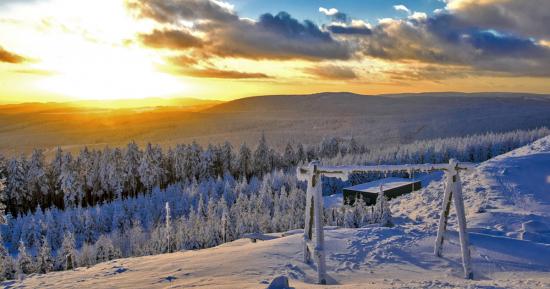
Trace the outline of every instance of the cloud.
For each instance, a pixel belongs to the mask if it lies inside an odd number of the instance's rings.
[[[330,19],[333,21],[340,22],[346,22],[349,20],[347,14],[340,12],[335,8],[332,8],[328,9],[320,6],[319,11],[320,12],[325,15]]]
[[[352,25],[342,24],[336,23],[338,24],[333,24],[326,26],[326,29],[335,34],[352,35],[370,35],[372,32],[370,28],[368,26],[364,25]]]
[[[212,78],[235,79],[255,79],[270,78],[269,76],[263,73],[254,73],[244,72],[229,70],[221,70],[213,68],[197,69],[192,68],[190,69],[183,69],[179,71],[180,73],[188,76],[204,78]]]
[[[410,14],[411,12],[405,5],[399,4],[401,5],[394,5],[393,7],[396,11],[400,11]]]
[[[224,23],[236,21],[238,17],[227,5],[223,5],[224,2],[208,0],[184,0],[180,1],[176,0],[127,0],[126,5],[132,10],[137,11],[139,15],[146,18],[150,18],[162,23],[176,23],[180,20],[196,21],[197,20],[207,20],[214,21],[218,23]]]
[[[315,76],[321,79],[332,80],[347,80],[356,79],[357,75],[353,69],[349,67],[342,66],[336,65],[321,65],[319,66],[310,67],[305,69],[304,68],[304,72]]]
[[[319,11],[320,12],[325,15],[330,19],[333,21],[338,22],[346,22],[350,19],[349,18],[346,13],[339,12],[336,8],[332,8],[328,9],[320,6]]]
[[[275,14],[264,14],[255,20],[241,18],[229,3],[210,0],[128,0],[130,7],[141,17],[154,20],[163,28],[139,37],[143,43],[154,48],[167,48],[203,60],[221,57],[280,60],[299,59],[313,61],[347,60],[365,57],[373,57],[401,63],[421,63],[433,67],[461,67],[452,73],[490,73],[494,75],[539,76],[545,77],[550,76],[550,46],[545,44],[550,36],[550,22],[543,12],[550,1],[534,0],[522,6],[511,0],[450,0],[446,9],[432,15],[421,12],[413,12],[403,5],[396,5],[394,9],[408,13],[405,19],[383,19],[373,26],[351,19],[344,13],[334,8],[319,7],[319,11],[331,19],[331,23],[320,27],[310,21],[299,21],[286,12]],[[354,71],[334,68],[310,70],[313,74],[330,78],[339,76],[353,77]],[[194,75],[217,75],[213,71],[197,69]],[[198,64],[188,59],[183,59],[192,65]],[[427,76],[431,74],[418,72],[418,76]],[[326,70],[337,74],[328,77]],[[220,71],[218,75],[232,75]],[[181,23],[193,23],[188,26]]]
[[[319,8],[319,12],[320,12],[326,15],[327,16],[332,16],[338,13],[338,10],[336,8],[332,8],[328,9],[323,7],[321,7]]]
[[[416,12],[416,11],[409,16],[408,15],[408,19],[413,20],[419,21],[421,20],[425,20],[429,17],[428,16],[426,13],[420,12]]]
[[[527,1],[509,0],[486,0],[482,1],[476,0],[452,0],[447,4],[447,9],[457,17],[470,24],[481,28],[494,29],[528,37],[537,37],[546,39],[550,39],[550,19],[549,15],[550,7],[550,1],[546,0],[531,0]]]
[[[168,72],[183,75],[202,78],[215,78],[238,79],[259,79],[270,78],[270,76],[263,73],[249,72],[221,69],[217,68],[210,62],[201,60],[199,56],[190,54],[192,55],[182,55],[167,57],[165,60],[173,66],[163,68]]]
[[[197,64],[199,62],[198,57],[194,57],[186,55],[177,55],[179,56],[174,56],[167,58],[168,62],[176,66],[182,67],[186,67],[188,66]]]
[[[0,46],[0,62],[10,63],[15,64],[26,62],[28,60],[24,57],[11,52],[4,49]]]
[[[139,37],[140,41],[145,45],[154,48],[163,48],[177,50],[184,50],[189,48],[202,47],[202,40],[199,38],[194,36],[188,32],[184,30],[175,30],[167,29],[165,30],[154,30],[153,32],[146,34],[140,34]]]
[[[356,48],[366,56],[401,62],[412,61],[441,65],[468,66],[474,71],[480,73],[490,72],[496,75],[535,76],[550,76],[550,48],[531,38],[498,31],[493,29],[484,29],[470,23],[463,18],[451,13],[441,13],[430,16],[420,15],[406,19],[388,19],[371,28],[370,33],[358,34],[346,34],[348,38],[354,39]]]
[[[201,51],[205,56],[236,57],[255,59],[303,59],[308,60],[331,59],[350,59],[351,51],[346,43],[334,39],[329,32],[323,31],[316,25],[308,20],[301,22],[284,12],[273,15],[268,13],[261,15],[257,21],[242,19],[226,6],[210,0],[133,0],[128,3],[128,7],[137,12],[139,16],[152,19],[163,25],[172,27],[185,35],[166,35],[165,42],[169,44],[186,44],[188,39],[181,41],[172,38],[187,37],[188,28],[181,25],[182,21],[193,22],[193,32],[201,35],[202,42]],[[175,49],[174,45],[165,48]],[[184,45],[183,49],[191,48]]]

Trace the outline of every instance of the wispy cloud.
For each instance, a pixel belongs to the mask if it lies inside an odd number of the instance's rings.
[[[28,60],[24,57],[19,55],[12,52],[6,50],[0,46],[0,62],[10,63],[15,64],[26,62]]]
[[[328,65],[322,65],[311,67],[305,68],[303,72],[316,76],[317,78],[329,80],[346,80],[355,79],[358,77],[353,68],[348,67],[344,66],[327,64]]]
[[[401,11],[407,13],[411,13],[411,12],[405,5],[399,4],[401,5],[394,5],[393,8],[397,11]]]

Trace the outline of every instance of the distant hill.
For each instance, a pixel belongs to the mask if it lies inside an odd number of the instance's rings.
[[[133,139],[140,143],[153,142],[167,146],[196,140],[201,143],[231,141],[235,146],[245,142],[254,146],[263,131],[269,142],[280,147],[290,141],[316,143],[327,136],[348,137],[352,135],[370,145],[410,142],[419,139],[466,135],[491,131],[499,131],[550,126],[550,95],[515,93],[473,93],[469,94],[452,92],[369,96],[342,92],[344,93],[322,93],[310,95],[284,95],[249,97],[219,104],[195,102],[196,106],[181,105],[177,100],[164,106],[123,109],[90,108],[72,104],[25,104],[0,106],[0,153],[10,155],[30,152],[36,146],[50,151],[58,145],[70,150],[78,150],[85,145],[96,147],[124,145]]]
[[[126,99],[104,100],[85,100],[73,102],[68,104],[79,106],[101,108],[116,108],[120,109],[129,108],[162,107],[175,107],[188,108],[196,111],[197,110],[205,109],[221,103],[224,101],[189,98],[146,98],[144,99]]]

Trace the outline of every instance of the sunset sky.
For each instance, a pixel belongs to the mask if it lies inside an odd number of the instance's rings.
[[[348,91],[367,94],[434,91],[512,91],[550,93],[550,0],[513,1],[509,0],[369,0],[357,1],[235,0],[227,2],[215,0],[0,0],[0,103],[158,97],[187,97],[225,100],[253,95],[310,93],[324,91]]]

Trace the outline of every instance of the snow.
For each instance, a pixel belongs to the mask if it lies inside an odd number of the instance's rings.
[[[387,190],[402,186],[409,185],[417,181],[413,179],[398,178],[396,177],[389,177],[391,178],[386,178],[378,180],[371,182],[360,184],[351,187],[343,188],[347,190],[358,191],[374,193],[378,194],[381,184],[384,190]]]
[[[463,280],[455,210],[451,209],[447,235],[442,258],[434,257],[433,248],[441,206],[443,187],[441,172],[432,173],[426,180],[433,180],[423,189],[390,201],[395,226],[391,228],[372,226],[357,229],[337,228],[325,229],[326,260],[328,283],[344,288],[550,288],[550,247],[548,225],[550,221],[550,136],[531,144],[483,163],[470,173],[461,173],[470,240],[474,280]],[[244,238],[208,249],[117,260],[99,264],[89,268],[79,268],[73,271],[55,272],[44,275],[31,274],[21,281],[8,281],[2,284],[7,287],[54,288],[101,288],[110,287],[133,288],[164,288],[168,286],[182,288],[266,288],[275,277],[288,276],[290,286],[296,288],[319,288],[315,265],[303,263],[302,248],[303,236],[297,230],[286,234],[278,234],[279,238],[253,243]]]

